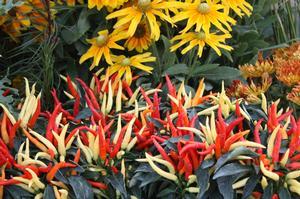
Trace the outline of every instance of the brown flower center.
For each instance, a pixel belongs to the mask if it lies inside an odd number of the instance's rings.
[[[108,39],[107,35],[102,34],[100,35],[96,38],[96,44],[101,47],[102,45],[103,47],[104,43],[105,45]]]
[[[210,12],[210,6],[206,3],[200,3],[198,6],[198,11],[202,14],[206,14]]]
[[[142,10],[144,11],[148,9],[149,8],[151,4],[151,0],[138,0],[138,7]]]
[[[143,38],[146,33],[146,29],[145,24],[139,24],[134,34],[134,37],[139,38]]]
[[[131,60],[128,58],[124,58],[120,64],[122,65],[120,66],[129,66],[131,64]]]
[[[204,31],[200,31],[199,33],[196,33],[196,37],[200,40],[205,40],[206,39],[206,35]]]

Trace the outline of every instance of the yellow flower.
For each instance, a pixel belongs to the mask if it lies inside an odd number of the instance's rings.
[[[176,41],[181,40],[181,41],[171,47],[171,52],[175,51],[175,50],[184,45],[187,43],[189,43],[180,53],[185,54],[193,48],[197,46],[198,46],[198,56],[201,57],[202,55],[203,49],[205,45],[209,45],[219,56],[221,55],[221,51],[218,49],[221,48],[230,51],[234,48],[229,46],[224,44],[224,43],[227,38],[231,38],[230,34],[217,35],[216,33],[206,33],[202,31],[198,32],[190,32],[175,36],[172,40],[172,41]]]
[[[98,36],[94,38],[86,40],[92,45],[86,53],[81,56],[79,63],[81,64],[88,59],[93,57],[93,62],[90,68],[92,70],[96,65],[97,67],[99,63],[103,55],[104,55],[105,59],[107,63],[112,64],[111,55],[110,49],[115,49],[124,50],[124,47],[120,46],[116,42],[125,38],[126,38],[126,34],[109,34],[108,30],[98,31]]]
[[[98,9],[96,10],[100,10],[105,6],[109,8],[109,9],[113,9],[117,8],[121,6],[126,2],[129,0],[88,0],[88,8],[91,9],[95,7]]]
[[[199,32],[202,28],[205,32],[209,32],[210,28],[212,24],[224,33],[228,33],[228,30],[231,31],[231,25],[236,23],[236,21],[230,17],[223,11],[224,5],[213,2],[213,0],[206,0],[204,1],[200,0],[196,0],[192,3],[180,3],[182,2],[173,3],[177,6],[182,4],[182,11],[177,14],[173,17],[174,22],[181,21],[187,19],[187,24],[185,28],[180,33],[185,33],[190,30],[194,26],[196,26],[195,32]],[[223,27],[226,26],[226,29]]]
[[[275,68],[272,61],[268,60],[264,60],[262,61],[258,61],[254,64],[256,65],[248,64],[247,64],[240,66],[239,67],[240,71],[241,71],[244,78],[260,77],[265,73],[271,74],[275,72]]]
[[[135,49],[137,52],[142,53],[143,51],[148,49],[152,42],[151,38],[151,34],[148,26],[145,22],[141,22],[137,27],[137,28],[133,36],[130,37],[126,40],[125,45],[129,51],[131,51]]]
[[[235,13],[241,17],[245,14],[244,13],[248,16],[250,16],[253,9],[253,7],[245,0],[221,0],[222,4],[224,5],[226,9],[232,9]],[[218,1],[220,0],[215,0]]]
[[[144,71],[150,74],[153,68],[145,65],[142,63],[149,62],[153,62],[157,59],[156,58],[151,56],[151,53],[143,53],[145,54],[140,54],[130,57],[126,57],[122,55],[120,56],[112,56],[112,61],[113,59],[114,64],[109,67],[109,76],[113,75],[114,73],[118,72],[118,76],[117,77],[118,79],[122,77],[125,72],[125,79],[129,86],[130,85],[132,81],[132,76],[131,67],[137,68]]]
[[[295,86],[289,94],[288,92],[287,99],[289,100],[300,106],[300,83],[299,81],[298,85]]]
[[[139,0],[135,3],[133,3],[130,7],[126,7],[120,10],[114,12],[108,15],[106,18],[108,20],[115,18],[118,18],[118,20],[114,27],[116,29],[124,25],[125,24],[130,23],[128,30],[128,35],[132,37],[135,33],[139,24],[143,18],[144,17],[147,21],[150,27],[151,37],[153,39],[158,40],[160,36],[160,31],[159,24],[156,18],[157,16],[162,20],[169,21],[167,22],[172,23],[172,19],[162,12],[166,9],[173,4],[169,4],[172,2],[165,2],[162,0]]]

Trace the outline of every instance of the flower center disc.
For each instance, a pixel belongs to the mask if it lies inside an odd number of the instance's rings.
[[[200,3],[198,6],[198,11],[202,14],[206,14],[210,12],[210,6],[206,3]]]
[[[145,11],[146,10],[150,7],[151,1],[152,0],[138,0],[138,6],[141,10]]]
[[[106,35],[99,35],[96,39],[96,43],[98,46],[102,46],[106,43],[108,38],[107,37]]]
[[[146,28],[144,24],[139,24],[135,32],[134,36],[137,38],[143,38],[146,33]]]
[[[205,32],[201,31],[198,33],[197,34],[197,38],[200,40],[205,40],[206,39],[206,35]]]
[[[128,58],[124,58],[121,63],[122,66],[129,66],[131,63],[130,59]]]

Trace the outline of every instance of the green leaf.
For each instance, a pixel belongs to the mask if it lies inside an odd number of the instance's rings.
[[[164,72],[165,76],[166,74],[169,75],[175,75],[184,74],[184,75],[188,74],[189,69],[188,68],[186,65],[187,64],[176,64],[168,68]]]
[[[238,174],[244,173],[248,173],[248,172],[252,171],[252,168],[249,166],[242,165],[238,163],[231,163],[222,167],[217,171],[213,177],[213,179],[216,179],[222,177]]]
[[[220,67],[205,71],[198,75],[205,77],[206,79],[215,80],[233,79],[239,77],[241,74],[239,70],[232,67],[222,66],[224,67]]]
[[[262,199],[268,199],[272,198],[273,194],[273,184],[269,183],[268,185],[264,190],[262,197]]]
[[[62,38],[64,39],[67,44],[71,44],[75,42],[81,38],[90,28],[90,24],[88,18],[93,12],[88,10],[87,8],[83,8],[81,12],[78,19],[77,24],[73,25],[72,27],[63,29],[61,35],[62,33]]]
[[[243,191],[243,194],[242,199],[246,199],[251,196],[251,195],[257,184],[258,183],[261,176],[256,174],[255,172],[247,181]]]
[[[219,158],[216,164],[216,171],[222,167],[223,165],[232,160],[238,156],[242,155],[252,157],[258,157],[258,154],[257,154],[251,150],[245,147],[238,147],[228,153],[225,154]]]
[[[210,168],[214,165],[214,161],[212,160],[204,160],[200,167],[196,170],[197,182],[200,189],[200,191],[197,196],[197,198],[202,198],[209,187],[210,175],[210,171],[209,173]]]
[[[220,64],[203,64],[205,65],[200,65],[195,67],[193,71],[190,73],[192,73],[191,76],[193,77],[197,76],[202,73],[206,71],[214,69],[220,66],[218,65]]]
[[[25,190],[18,186],[14,185],[9,185],[11,186],[6,186],[4,187],[4,191],[5,195],[7,192],[12,198],[16,199],[33,198],[33,195],[29,192]]]
[[[280,199],[291,199],[291,195],[288,189],[284,187],[281,187],[278,193]]]
[[[87,118],[93,115],[92,114],[92,113],[90,109],[89,108],[85,108],[79,112],[75,119],[75,120],[79,120]]]
[[[70,176],[68,179],[69,183],[71,186],[74,192],[77,199],[89,199],[94,198],[94,194],[91,186],[86,180],[86,179],[81,176]]]
[[[225,176],[227,177],[222,177],[217,179],[217,183],[219,188],[219,190],[222,195],[224,199],[232,199],[234,194],[234,192],[232,186],[232,185],[236,178],[236,176]]]
[[[122,198],[127,198],[127,192],[125,186],[124,180],[123,179],[123,175],[120,173],[119,173],[116,175],[114,174],[108,177],[107,179],[113,188],[117,190],[121,193]]]
[[[51,185],[47,185],[43,194],[43,198],[46,199],[55,199],[56,198],[55,195],[53,188]]]

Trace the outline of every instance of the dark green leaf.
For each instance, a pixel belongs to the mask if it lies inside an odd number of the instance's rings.
[[[79,120],[87,118],[91,116],[92,114],[91,110],[89,108],[85,108],[79,112],[75,119],[75,120]]]
[[[237,174],[246,173],[252,171],[252,168],[249,166],[242,165],[238,163],[231,163],[222,167],[217,171],[213,177],[213,179],[218,179],[216,178],[223,177]]]
[[[273,184],[269,183],[271,184],[268,184],[268,185],[264,190],[262,197],[262,199],[268,199],[272,198],[273,194]]]
[[[124,176],[120,173],[119,173],[116,175],[114,174],[108,177],[107,179],[111,185],[113,187],[121,193],[122,198],[127,198],[127,193],[124,182],[123,177]]]
[[[258,183],[261,176],[256,174],[255,172],[247,181],[243,191],[243,195],[242,199],[246,199],[251,195],[257,184]]]
[[[235,179],[235,176],[227,176],[225,177],[221,177],[217,179],[217,183],[219,188],[219,190],[222,195],[224,199],[232,199],[233,197],[234,192],[232,186],[233,183]]]
[[[33,198],[33,195],[27,191],[18,186],[14,185],[9,185],[11,186],[5,186],[4,189],[5,194],[8,193],[12,198],[16,199]]]
[[[91,186],[86,180],[86,179],[81,176],[70,176],[68,179],[69,183],[71,186],[74,192],[77,199],[92,199],[94,198],[94,194]]]
[[[288,189],[284,187],[281,187],[278,193],[280,199],[291,199],[291,195]]]
[[[215,80],[233,79],[239,77],[241,73],[240,72],[239,70],[231,67],[223,66],[224,67],[220,67],[213,69],[205,71],[200,74],[198,75],[200,75],[206,78],[206,79]]]
[[[55,199],[56,198],[55,195],[53,188],[51,185],[47,185],[43,194],[43,198],[46,199]]]
[[[216,164],[216,171],[222,167],[223,165],[227,163],[227,162],[232,160],[238,156],[243,155],[251,157],[258,157],[258,155],[256,153],[249,149],[245,147],[238,147],[228,153],[225,154],[219,158]]]
[[[164,74],[171,75],[185,74],[184,75],[188,74],[189,69],[188,68],[186,65],[187,64],[176,64],[170,67],[165,71],[164,70]]]

